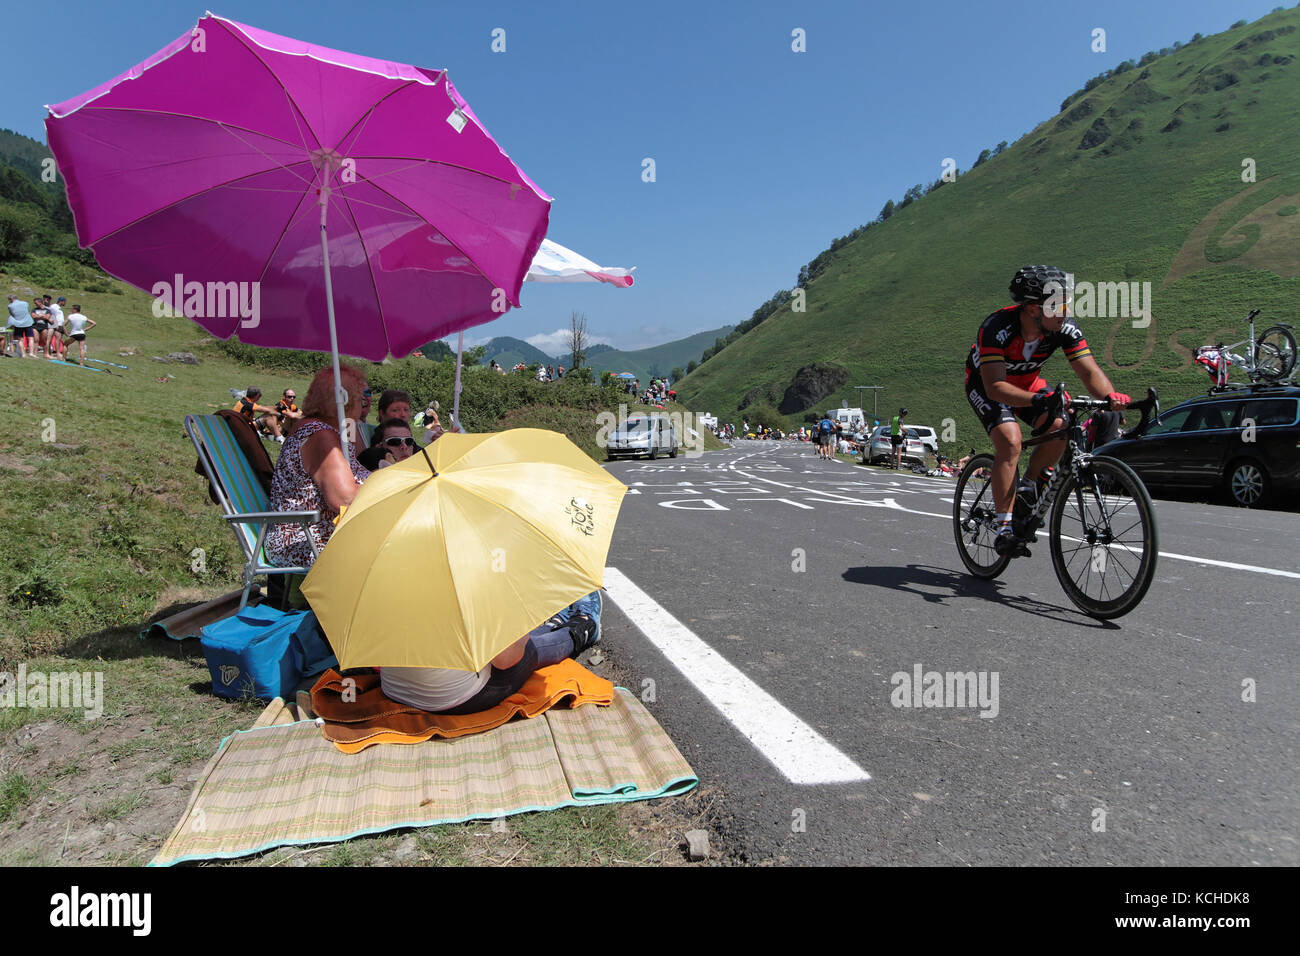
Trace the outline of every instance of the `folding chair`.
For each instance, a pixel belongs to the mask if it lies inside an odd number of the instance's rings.
[[[317,511],[284,512],[269,511],[268,498],[225,421],[217,415],[190,415],[185,418],[185,428],[195,447],[201,464],[217,496],[225,518],[235,534],[245,558],[243,573],[244,586],[239,607],[240,612],[246,607],[255,575],[306,574],[310,567],[280,567],[270,563],[264,551],[264,540],[269,527],[282,524],[296,524],[304,529],[315,560],[319,553],[307,527],[321,517]]]

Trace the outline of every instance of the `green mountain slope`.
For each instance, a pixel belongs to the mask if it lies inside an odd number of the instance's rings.
[[[535,363],[544,364],[553,364],[554,360],[539,349],[520,339],[508,336],[498,336],[488,341],[480,364],[487,365],[491,360],[508,369],[521,362],[527,365]]]
[[[1245,338],[1244,316],[1252,306],[1262,309],[1261,323],[1296,320],[1300,277],[1300,10],[1286,10],[1193,43],[1096,84],[1005,150],[861,233],[821,259],[826,267],[806,285],[806,312],[793,312],[797,299],[714,355],[677,386],[689,403],[730,416],[748,401],[779,403],[798,370],[819,361],[839,364],[849,373],[840,386],[811,407],[863,404],[853,385],[882,385],[880,413],[907,403],[913,421],[940,426],[946,418],[954,421],[953,448],[984,444],[984,435],[963,397],[962,366],[978,324],[989,312],[1010,302],[1006,289],[1012,273],[1025,263],[1050,262],[1072,271],[1080,282],[1150,282],[1152,321],[1137,329],[1132,318],[1079,317],[1096,356],[1120,389],[1136,395],[1155,384],[1166,402],[1205,390],[1206,377],[1191,361],[1196,344]],[[1059,355],[1043,370],[1048,380],[1073,379]]]
[[[721,328],[702,332],[646,349],[625,351],[614,349],[588,354],[588,363],[595,371],[632,372],[645,384],[652,377],[668,376],[675,367],[685,368],[689,362],[699,360],[704,350],[730,331],[733,326],[725,326]]]

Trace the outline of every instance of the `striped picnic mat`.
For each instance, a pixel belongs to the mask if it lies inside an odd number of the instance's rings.
[[[640,800],[685,793],[699,781],[659,724],[625,688],[617,688],[612,705],[549,710],[540,718],[517,720],[479,735],[400,746],[379,745],[353,755],[341,753],[311,720],[256,728],[227,737],[202,773],[183,816],[150,865],[165,866],[191,860],[240,857],[280,846],[336,842],[371,833],[574,806]]]

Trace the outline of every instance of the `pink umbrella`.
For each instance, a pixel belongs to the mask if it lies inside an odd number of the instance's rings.
[[[88,92],[48,109],[47,136],[66,186],[80,241],[107,272],[145,290],[222,339],[236,332],[246,344],[332,351],[337,378],[339,352],[375,360],[405,355],[429,341],[497,318],[519,302],[519,289],[547,231],[550,200],[500,148],[442,72],[333,51],[208,14],[191,31],[131,70]]]

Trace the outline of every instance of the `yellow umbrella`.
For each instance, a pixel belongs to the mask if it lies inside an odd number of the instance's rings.
[[[375,472],[362,487],[301,586],[343,666],[421,666],[479,671],[498,653],[570,603],[602,586],[605,563],[617,514],[627,489],[561,434],[537,429],[515,429],[498,433],[467,435],[449,433],[403,462]]]

